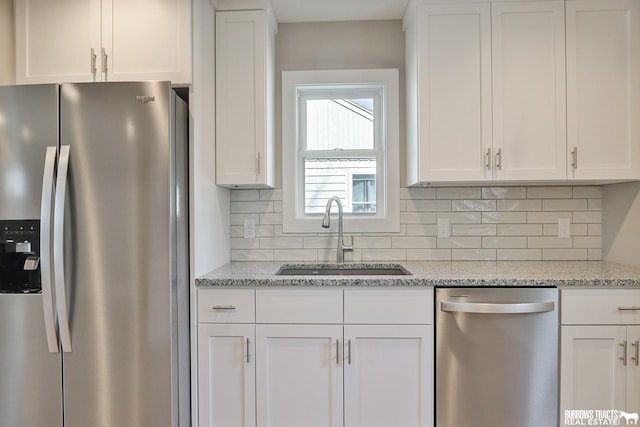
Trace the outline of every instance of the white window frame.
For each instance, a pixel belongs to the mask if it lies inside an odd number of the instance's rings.
[[[400,232],[399,195],[399,74],[397,69],[368,69],[364,70],[334,70],[282,71],[282,124],[283,206],[283,233],[312,233],[335,232],[337,228],[337,221],[332,221],[330,230],[321,228],[322,214],[306,214],[304,206],[304,169],[301,162],[302,156],[300,114],[299,104],[302,93],[327,88],[327,93],[331,93],[335,88],[344,89],[345,93],[363,86],[379,86],[381,91],[380,103],[381,110],[380,123],[374,124],[379,131],[374,148],[380,151],[376,158],[376,184],[377,188],[376,213],[344,214],[344,228],[346,232]],[[337,211],[337,207],[333,206],[332,213]],[[371,150],[357,150],[366,152]]]

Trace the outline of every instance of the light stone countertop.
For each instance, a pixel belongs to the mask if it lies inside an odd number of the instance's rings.
[[[454,261],[452,262],[404,262],[391,264],[400,264],[413,274],[405,276],[275,276],[276,271],[284,264],[290,265],[295,263],[255,262],[231,262],[203,276],[196,279],[196,285],[201,288],[208,287],[318,286],[457,286],[461,287],[484,286],[535,286],[640,287],[640,268],[613,263],[596,261]],[[369,267],[384,265],[379,263],[365,263]],[[320,264],[303,264],[308,266]],[[364,265],[352,263],[348,265]]]

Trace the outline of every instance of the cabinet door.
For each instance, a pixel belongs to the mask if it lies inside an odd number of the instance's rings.
[[[191,84],[191,2],[187,0],[102,0],[102,44],[106,58],[106,72],[103,68],[103,80],[116,81],[159,80],[171,81],[175,84]]]
[[[93,81],[100,78],[99,72],[94,72],[92,65],[92,50],[99,56],[101,43],[100,0],[15,0],[16,56],[16,83],[21,84]],[[96,65],[99,70],[99,57]]]
[[[565,40],[564,3],[560,1],[539,1],[535,2],[509,2],[492,4],[492,65],[493,87],[493,142],[495,170],[495,178],[502,180],[542,180],[566,178],[566,113],[565,90]]]
[[[429,325],[394,326],[390,325],[376,325],[354,326],[344,325],[345,355],[345,427],[385,427],[392,426],[415,427],[427,427],[433,425],[433,326]]]
[[[254,325],[224,325],[198,324],[198,397],[199,411],[198,418],[200,427],[255,427],[255,366]]]
[[[625,406],[626,369],[621,358],[623,354],[623,344],[626,338],[626,326],[562,326],[561,331],[561,376],[560,380],[561,398],[560,425],[564,425],[563,421],[564,411],[585,409],[596,410],[615,409],[622,410]]]
[[[627,381],[626,412],[635,413],[640,413],[640,326],[629,326],[627,329],[628,356],[627,363]]]
[[[568,151],[577,150],[575,165],[570,158],[569,178],[582,179],[640,179],[640,5],[637,0],[570,0],[566,2],[567,18],[566,26],[567,40],[567,97]]]
[[[257,379],[257,427],[338,427],[343,425],[343,378],[342,347],[342,325],[256,325],[257,345],[256,351],[257,357],[256,375]]]
[[[216,13],[216,135],[217,185],[256,187],[273,185],[273,168],[266,166],[273,160],[274,88],[275,83],[274,68],[274,33],[271,29],[266,10],[256,10],[252,11],[224,11]]]
[[[491,46],[490,5],[486,4],[474,4],[426,5],[418,8],[417,42],[415,47],[418,58],[416,80],[419,109],[416,104],[418,117],[416,141],[410,141],[409,147],[414,146],[419,153],[411,153],[408,158],[410,162],[419,161],[419,181],[463,181],[491,179],[491,165],[487,166],[488,154],[491,147]]]

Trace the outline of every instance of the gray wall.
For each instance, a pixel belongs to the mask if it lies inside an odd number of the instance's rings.
[[[0,0],[0,85],[7,85],[15,83],[15,51],[14,28],[14,23],[13,0]]]
[[[630,265],[640,266],[640,182],[633,182],[603,186],[603,260]]]
[[[400,134],[401,186],[405,186],[405,128],[405,124],[404,41],[404,34],[400,20],[382,21],[301,23],[279,23],[276,39],[275,61],[276,77],[276,188],[282,188],[281,169],[282,150],[281,139],[281,72],[295,70],[396,68],[400,70]]]

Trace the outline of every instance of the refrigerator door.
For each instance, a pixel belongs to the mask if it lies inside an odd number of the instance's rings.
[[[60,353],[49,353],[45,328],[43,294],[10,294],[0,293],[0,426],[6,427],[43,426],[62,427],[62,370]],[[47,147],[56,147],[58,142],[58,85],[34,85],[30,86],[0,86],[0,220],[40,220],[43,177]],[[52,320],[52,309],[49,303],[49,319]],[[50,321],[50,333],[56,334]],[[53,344],[53,351],[57,351],[57,345]]]
[[[62,374],[60,353],[48,353],[43,317],[41,295],[0,294],[0,427],[62,427]]]
[[[177,427],[177,421],[177,311],[175,293],[177,279],[176,266],[176,216],[175,175],[171,92],[169,83],[161,82],[105,83],[65,84],[61,86],[61,149],[68,145],[70,154],[67,180],[64,237],[64,253],[65,283],[56,282],[56,292],[64,284],[69,318],[71,351],[63,354],[65,394],[65,427],[149,427]]]

